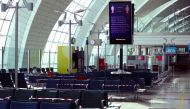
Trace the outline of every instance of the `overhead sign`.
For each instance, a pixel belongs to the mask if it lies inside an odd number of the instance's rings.
[[[122,1],[118,2],[109,2],[109,21],[110,27],[109,25],[110,31],[110,44],[132,44],[133,41],[132,37],[133,33],[133,20],[134,16],[133,12],[134,12],[133,4],[129,1],[121,2]]]
[[[188,53],[190,53],[190,42],[188,45]]]
[[[165,47],[165,54],[172,55],[176,54],[176,47]]]

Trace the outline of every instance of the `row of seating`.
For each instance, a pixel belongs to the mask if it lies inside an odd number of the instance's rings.
[[[116,91],[120,91],[131,92],[135,92],[140,85],[138,84],[134,81],[130,79],[126,80],[81,80],[65,79],[60,80],[58,79],[48,79],[46,82],[46,88],[64,89],[69,89],[86,90],[99,90]]]
[[[53,72],[53,68],[36,68],[36,71],[40,73],[41,72],[45,72],[43,73],[51,71]],[[14,73],[15,71],[15,69],[11,69],[5,70],[7,69],[0,69],[0,73]],[[19,72],[23,73],[28,72],[28,69],[26,68],[19,68]],[[29,68],[29,72],[32,72],[33,70],[33,68]]]
[[[130,80],[125,79],[127,80],[82,80],[64,79],[39,79],[39,81],[35,82],[37,84],[46,83],[46,88],[51,88],[68,89],[83,89],[98,90],[102,90],[119,91],[125,91],[134,92],[138,87],[136,86],[145,86],[141,83],[143,83],[143,81],[140,81],[136,82],[132,80],[128,79]],[[12,73],[12,80],[9,73],[1,73],[0,76],[1,85],[4,87],[14,87],[13,80],[14,82],[14,73]],[[21,88],[27,88],[26,79],[25,81],[24,74],[22,73],[18,73],[18,87]],[[135,79],[138,80],[140,79]]]
[[[11,89],[0,89],[0,96],[1,100],[0,101],[0,105],[1,109],[9,109],[7,108],[1,108],[3,107],[2,104],[4,104],[4,105],[9,102],[6,102],[12,100],[14,104],[15,103],[25,104],[25,102],[27,102],[26,105],[29,102],[37,104],[37,103],[42,102],[54,103],[57,104],[57,103],[63,106],[62,102],[68,104],[66,105],[73,108],[62,108],[65,109],[74,109],[79,106],[85,108],[102,108],[108,106],[108,93],[104,91],[94,91],[96,90],[91,91],[87,90],[83,91],[73,90],[37,90]],[[13,109],[36,109],[34,108],[25,108],[21,107],[23,108],[10,108]],[[53,108],[46,108],[49,109],[61,109],[59,108],[55,108],[51,107]],[[39,109],[43,109],[45,108],[41,108]],[[49,105],[51,104],[46,104]],[[102,101],[104,102],[101,102]]]
[[[86,73],[82,72],[83,73],[77,73],[69,74],[65,75],[56,73],[55,75],[58,76],[68,76],[72,77],[81,76],[88,78],[105,77],[109,78],[112,77],[119,77],[121,79],[124,77],[128,77],[143,78],[150,78],[157,79],[158,74],[156,73],[151,73],[150,71],[144,70],[137,70],[131,71],[131,74],[130,75],[120,74],[114,75],[116,74],[111,74],[112,71],[115,71],[113,70],[104,70],[106,71],[94,72],[90,72]],[[53,73],[53,68],[36,68],[37,72],[47,72],[52,71]],[[25,73],[23,72],[27,72],[27,68],[20,68],[19,71]],[[9,74],[10,73],[14,73],[15,71],[15,69],[8,69]],[[0,72],[5,73],[7,72],[6,69],[1,69]],[[33,68],[29,68],[31,69],[28,71],[32,72]]]
[[[74,107],[72,103],[70,102],[56,102],[58,103],[52,102],[31,102],[33,101],[28,102],[12,101],[0,101],[0,108],[3,109],[76,109],[78,108]]]
[[[15,73],[0,73],[0,80],[2,88],[3,87],[7,87],[12,88],[16,85],[14,85],[15,79]],[[27,88],[27,83],[26,82],[24,73],[18,73],[18,88]]]

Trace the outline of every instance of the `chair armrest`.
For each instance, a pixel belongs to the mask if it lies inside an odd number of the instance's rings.
[[[112,104],[113,98],[114,97],[110,96],[108,98],[109,103],[108,106]]]
[[[101,105],[102,109],[104,109],[104,104],[105,100],[101,100]]]
[[[79,106],[79,99],[76,99],[75,102],[76,105]]]
[[[12,97],[13,96],[8,96],[3,99],[7,100],[10,100]]]
[[[86,89],[88,89],[88,84],[86,84]]]

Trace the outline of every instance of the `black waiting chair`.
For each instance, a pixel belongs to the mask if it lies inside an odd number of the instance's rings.
[[[27,72],[27,68],[19,68],[19,71],[22,73],[26,73]]]
[[[109,106],[107,105],[108,103],[108,99],[107,92],[103,91],[91,90],[86,90],[81,92],[81,95],[80,99],[79,104],[81,108],[97,108],[104,109],[102,108]]]
[[[11,109],[39,109],[39,103],[37,102],[27,102],[15,101],[11,101],[10,108]]]
[[[24,73],[18,73],[18,88],[28,88],[28,87],[26,82]],[[12,73],[12,78],[15,83],[15,73]]]
[[[37,98],[57,98],[57,90],[37,90],[36,95]]]
[[[31,100],[36,101],[44,101],[51,102],[53,98],[57,98],[58,96],[57,90],[37,90],[36,95],[36,96],[31,98]]]
[[[1,69],[0,72],[2,73],[6,73],[6,69]]]
[[[29,72],[32,73],[33,69],[34,68],[29,68]]]
[[[42,73],[45,74],[46,74],[45,68],[41,68]]]
[[[0,89],[0,99],[3,100],[7,100],[11,99],[14,95],[14,89]]]
[[[50,70],[50,68],[46,68],[46,72],[49,72]]]
[[[70,101],[64,101],[60,102],[42,102],[40,106],[40,109],[76,109],[76,106],[74,102]]]
[[[39,68],[38,68],[35,70],[39,73],[41,73],[41,69]]]
[[[0,79],[2,87],[5,88],[5,87],[12,88],[14,87],[14,85],[11,79],[10,73],[0,73]]]
[[[35,97],[36,91],[34,90],[29,90],[21,89],[17,89],[16,88],[15,93],[12,99],[12,100],[17,101],[30,101],[28,100],[32,97]]]
[[[54,72],[54,70],[51,66],[50,71],[53,72]]]
[[[104,81],[105,80],[90,80],[88,85],[88,89],[91,90],[102,90],[103,89]]]
[[[9,74],[10,73],[14,73],[15,71],[15,69],[8,69]]]
[[[48,79],[46,82],[46,88],[50,89],[54,89],[58,88],[58,85],[60,81],[60,79]]]
[[[89,80],[75,80],[75,83],[73,85],[73,89],[86,90],[88,88]]]
[[[120,80],[105,80],[104,85],[104,90],[111,91],[118,91],[120,82]]]
[[[58,86],[59,89],[73,89],[73,85],[75,81],[76,80],[70,79],[65,79],[61,80],[59,85]]]
[[[80,99],[81,92],[78,90],[59,90],[59,95],[58,93],[59,97],[60,98],[67,99],[71,99],[75,100]]]
[[[9,109],[9,101],[4,101],[0,100],[0,109]]]

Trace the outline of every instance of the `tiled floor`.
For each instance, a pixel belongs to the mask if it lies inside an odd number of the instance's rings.
[[[122,97],[117,101],[112,104],[119,104],[121,105],[120,109],[190,109],[190,72],[189,74],[187,70],[186,73],[179,72],[175,73],[175,76],[169,76],[167,80],[162,84],[146,91],[148,92],[140,96],[140,100],[133,100],[133,95],[131,94],[121,94],[119,93],[112,95],[116,97]],[[119,98],[115,98],[117,99]]]

